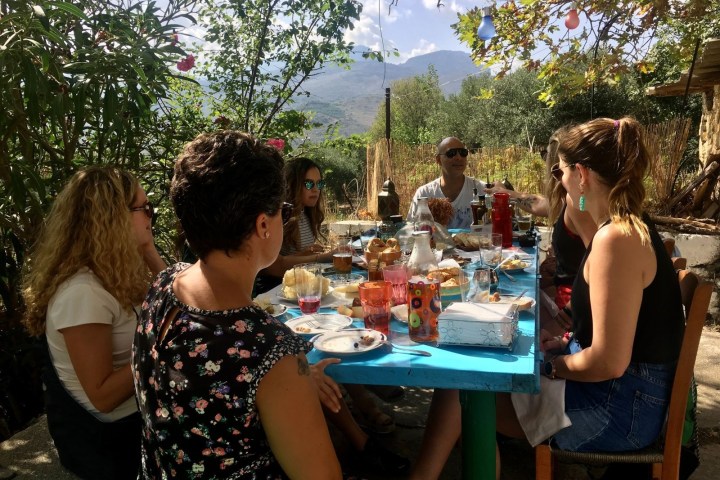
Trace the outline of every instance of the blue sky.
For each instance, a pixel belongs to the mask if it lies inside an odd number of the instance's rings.
[[[412,57],[440,50],[470,51],[456,38],[450,25],[457,22],[457,14],[466,12],[469,8],[487,6],[492,3],[487,0],[442,0],[444,5],[438,9],[436,0],[399,0],[398,5],[393,7],[388,15],[389,0],[361,0],[364,6],[360,21],[355,23],[355,29],[346,31],[346,39],[360,45],[365,45],[375,50],[381,50],[381,26],[385,49],[398,48],[400,56],[387,58],[390,63],[401,63]]]

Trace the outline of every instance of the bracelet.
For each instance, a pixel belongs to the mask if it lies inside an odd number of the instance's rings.
[[[573,332],[572,332],[568,330],[568,331],[565,332],[562,337],[565,340],[571,340],[573,336]]]

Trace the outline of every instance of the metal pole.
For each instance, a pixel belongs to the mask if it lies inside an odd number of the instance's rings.
[[[391,133],[390,126],[390,89],[388,86],[385,90],[385,117],[386,122],[385,131],[385,137],[388,142],[390,139],[390,131]]]

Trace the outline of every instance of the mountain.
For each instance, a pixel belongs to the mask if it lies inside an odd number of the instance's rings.
[[[299,96],[292,108],[304,111],[310,110],[316,113],[315,120],[325,126],[310,133],[310,139],[320,140],[327,126],[334,122],[339,122],[339,134],[346,135],[368,131],[385,97],[385,88],[390,86],[393,81],[427,73],[429,65],[433,65],[438,73],[439,81],[442,90],[446,95],[459,92],[463,79],[470,75],[481,73],[484,69],[475,65],[467,53],[456,51],[438,51],[414,57],[401,64],[385,64],[355,56],[355,62],[347,69],[335,66],[327,67],[303,83],[303,89],[308,95]]]

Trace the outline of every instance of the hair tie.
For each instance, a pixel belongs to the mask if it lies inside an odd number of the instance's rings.
[[[619,123],[620,124],[619,120],[614,120],[614,128],[616,131],[619,127]]]

